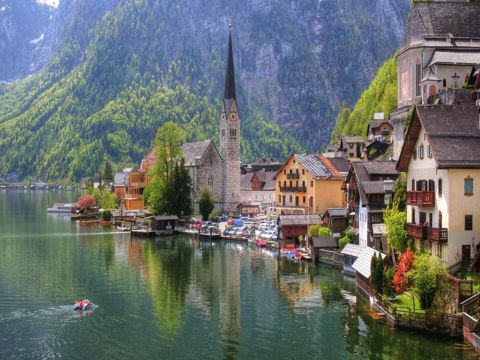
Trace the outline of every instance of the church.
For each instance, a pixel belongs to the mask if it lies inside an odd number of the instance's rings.
[[[220,123],[220,149],[217,149],[212,140],[187,143],[182,146],[183,154],[185,158],[185,165],[189,170],[192,181],[192,198],[195,210],[198,210],[198,199],[202,191],[206,188],[210,190],[217,202],[215,207],[223,213],[235,212],[240,202],[240,142],[241,138],[240,125],[241,121],[238,111],[235,84],[232,38],[230,26],[227,55],[227,64],[224,97],[222,104]]]
[[[227,62],[224,97],[222,104],[220,123],[220,146],[219,150],[212,140],[208,140],[186,143],[181,146],[185,162],[185,166],[189,171],[192,182],[192,199],[194,211],[198,211],[198,202],[201,192],[205,189],[209,189],[216,201],[216,208],[222,213],[235,212],[240,202],[240,142],[241,138],[240,125],[240,117],[238,112],[235,85],[232,39],[230,26],[228,43]],[[124,201],[127,210],[143,210],[144,206],[142,197],[143,191],[148,183],[147,169],[155,163],[153,149],[142,161],[140,168],[128,173],[128,190],[125,196]]]

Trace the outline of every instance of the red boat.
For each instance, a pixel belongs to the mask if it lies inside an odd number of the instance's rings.
[[[257,240],[256,243],[257,246],[260,247],[265,247],[267,244],[266,240]]]

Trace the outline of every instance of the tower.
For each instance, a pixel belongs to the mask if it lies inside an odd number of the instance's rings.
[[[240,199],[240,118],[237,105],[234,74],[233,51],[232,44],[231,27],[231,22],[229,25],[229,35],[227,57],[227,63],[224,98],[222,103],[222,107],[220,125],[220,153],[222,157],[222,193],[221,210],[225,212],[235,211]]]

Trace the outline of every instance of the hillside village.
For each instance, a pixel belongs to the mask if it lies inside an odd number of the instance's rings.
[[[398,105],[388,118],[382,113],[374,113],[363,136],[342,136],[321,154],[293,154],[282,162],[267,154],[251,164],[239,164],[240,120],[237,109],[231,38],[229,42],[225,94],[222,106],[220,149],[210,140],[182,145],[185,162],[192,179],[192,203],[198,212],[198,196],[205,187],[213,193],[219,213],[243,216],[267,215],[278,217],[275,237],[281,250],[293,249],[308,243],[313,259],[342,267],[357,279],[357,285],[370,299],[373,306],[393,325],[427,329],[444,333],[462,333],[474,345],[480,340],[476,334],[480,293],[474,294],[475,282],[464,274],[480,269],[480,142],[480,103],[478,94],[480,87],[480,27],[475,25],[480,17],[480,7],[466,2],[414,2],[409,18],[407,33],[398,52]],[[442,321],[418,321],[401,312],[378,288],[374,263],[381,259],[383,271],[392,273],[404,259],[406,246],[395,245],[391,231],[384,217],[391,216],[392,211],[405,212],[404,227],[411,249],[423,251],[437,259],[448,273],[449,293],[447,304],[434,312],[443,314]],[[143,160],[139,167],[116,174],[114,184],[126,211],[144,211],[145,205],[141,196],[148,183],[148,169],[156,162],[152,151]],[[330,236],[308,236],[311,227],[329,227]],[[463,311],[463,325],[458,323],[458,313]]]

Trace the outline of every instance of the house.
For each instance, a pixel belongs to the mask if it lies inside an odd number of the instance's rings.
[[[368,143],[365,147],[365,153],[368,160],[378,159],[391,157],[393,154],[391,147],[393,140],[393,125],[384,117],[384,113],[375,113],[373,118],[367,128]]]
[[[156,235],[173,235],[175,232],[179,219],[177,216],[155,216],[152,220],[152,230],[155,231]]]
[[[344,196],[341,189],[344,178],[343,171],[348,164],[346,160],[342,158],[331,159],[321,155],[313,154],[297,154],[289,157],[274,177],[276,183],[275,194],[275,206],[277,213],[306,214],[323,214],[327,208],[337,208],[344,207],[345,203]]]
[[[238,205],[238,213],[243,216],[254,216],[261,213],[261,209],[259,204],[254,203],[250,202],[243,202]]]
[[[348,208],[328,208],[322,216],[323,225],[328,226],[332,232],[333,236],[337,238],[341,236],[342,232],[348,227]]]
[[[271,172],[275,172],[279,170],[282,165],[282,163],[278,161],[275,157],[271,156],[264,156],[260,158],[259,158],[252,163],[246,166],[251,171],[256,172],[260,171]]]
[[[281,244],[281,248],[292,248],[300,244],[300,237],[301,235],[304,239],[307,234],[308,227],[313,224],[321,224],[322,222],[320,215],[280,215],[278,219],[278,232],[279,230],[278,238]]]
[[[373,224],[383,224],[383,212],[393,195],[395,181],[399,178],[399,173],[396,169],[396,162],[392,161],[364,161],[351,163],[350,170],[345,180],[344,187],[347,196],[348,208],[352,224],[359,231],[359,244],[364,247],[368,246],[373,247],[381,251],[386,251],[383,241],[373,234]]]
[[[394,127],[394,134],[393,157],[397,160],[402,148],[404,132],[404,124],[415,104],[424,103],[451,105],[460,104],[466,101],[471,102],[474,98],[474,91],[469,89],[461,89],[463,84],[470,86],[474,85],[472,75],[480,63],[480,5],[465,1],[417,1],[412,3],[407,30],[403,41],[398,51],[398,100],[397,109],[391,112],[390,121]]]
[[[407,232],[415,240],[415,247],[430,250],[432,254],[438,256],[446,266],[451,266],[462,261],[468,265],[480,242],[480,127],[478,108],[472,107],[435,105],[415,106],[412,120],[408,128],[397,167],[399,171],[407,172]]]
[[[310,253],[314,261],[317,261],[319,250],[326,250],[333,251],[337,249],[338,247],[338,241],[336,238],[332,237],[311,237],[313,238],[308,238],[308,244],[307,244],[310,250]]]
[[[259,209],[264,211],[273,206],[275,202],[275,187],[274,172],[268,172],[264,170],[259,170],[261,171],[249,172],[241,175],[240,186],[240,199],[241,203],[249,203],[258,205]]]
[[[125,170],[121,172],[117,172],[114,176],[114,182],[113,182],[115,197],[118,199],[123,199],[125,196],[127,192],[128,184],[128,174],[132,170],[128,169],[123,169]]]
[[[343,136],[340,141],[339,150],[343,152],[344,157],[351,159],[361,159],[365,145],[365,141],[363,136]]]

